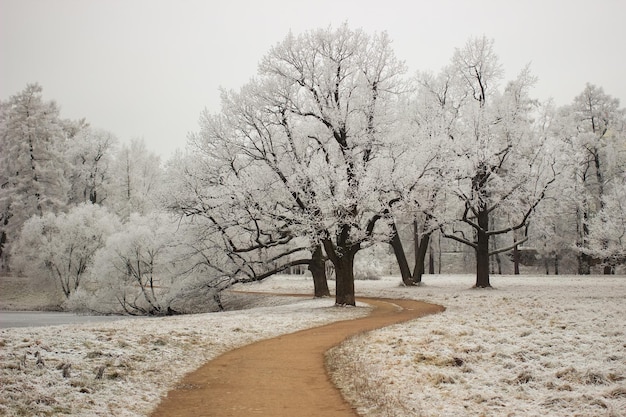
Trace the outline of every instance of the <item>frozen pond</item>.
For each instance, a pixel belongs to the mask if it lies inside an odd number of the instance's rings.
[[[99,322],[112,321],[132,318],[129,316],[101,316],[77,315],[72,313],[56,312],[26,311],[0,311],[0,328],[33,327],[45,326]]]

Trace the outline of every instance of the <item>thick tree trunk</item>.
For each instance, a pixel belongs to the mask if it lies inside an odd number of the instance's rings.
[[[390,244],[394,252],[398,265],[401,275],[402,281],[404,285],[410,286],[414,285],[413,277],[411,275],[407,259],[404,250],[402,242],[399,236],[397,228],[395,222],[391,222],[392,233],[392,237],[390,241]]]
[[[352,250],[347,250],[339,256],[337,256],[334,263],[336,274],[336,305],[348,305],[355,306],[354,275],[354,258],[355,252]]]
[[[419,241],[418,249],[416,252],[416,256],[414,270],[414,278],[413,278],[416,283],[420,283],[425,270],[425,259],[428,252],[429,243],[430,239],[430,233],[423,233]]]
[[[580,253],[578,257],[578,274],[583,275],[589,275],[591,271],[590,264],[590,256],[584,253]]]
[[[478,226],[481,228],[477,230],[476,261],[476,282],[475,287],[480,288],[484,288],[491,287],[490,283],[489,268],[489,235],[487,234],[489,222],[489,213],[485,210],[483,210],[478,213]]]
[[[313,251],[311,261],[309,265],[309,269],[311,272],[314,284],[314,296],[317,298],[330,296],[330,293],[327,281],[325,262],[323,255],[321,246],[317,245]]]

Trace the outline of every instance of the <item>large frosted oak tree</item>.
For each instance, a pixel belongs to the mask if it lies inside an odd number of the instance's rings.
[[[268,52],[260,64],[258,78],[237,93],[225,94],[224,111],[219,115],[203,117],[201,132],[193,139],[208,146],[216,164],[224,168],[221,187],[229,186],[229,178],[238,184],[242,210],[258,214],[258,221],[252,221],[268,235],[305,238],[314,246],[321,245],[336,271],[336,304],[355,305],[353,259],[363,244],[375,238],[376,224],[388,214],[390,201],[398,198],[388,183],[393,166],[391,147],[387,140],[394,124],[397,94],[400,88],[404,65],[395,58],[387,34],[370,35],[343,25],[338,28],[319,29],[296,36],[290,34]]]

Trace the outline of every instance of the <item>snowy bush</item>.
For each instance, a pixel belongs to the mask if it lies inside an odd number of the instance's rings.
[[[361,250],[355,257],[354,270],[355,280],[379,280],[383,276],[389,274],[390,265],[394,262],[388,251],[388,245],[380,244]]]
[[[145,216],[133,213],[122,229],[108,238],[105,245],[97,254],[85,282],[84,288],[73,296],[69,304],[72,309],[90,311],[105,314],[160,315],[207,311],[216,309],[216,291],[205,284],[206,279],[196,274],[188,254],[189,250],[185,244],[185,233],[178,229],[178,225],[170,216],[160,212],[154,212]]]
[[[66,298],[77,291],[86,272],[92,263],[97,251],[102,248],[107,237],[119,228],[119,222],[116,216],[110,213],[103,207],[86,203],[75,207],[67,213],[54,214],[49,212],[43,216],[34,216],[25,222],[21,234],[12,251],[12,269],[19,274],[24,274],[31,277],[48,277],[54,280]]]

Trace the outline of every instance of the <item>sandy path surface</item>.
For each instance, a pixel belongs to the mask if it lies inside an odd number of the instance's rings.
[[[249,416],[295,417],[320,416],[354,416],[358,415],[344,399],[328,377],[324,362],[324,353],[350,336],[360,333],[443,311],[441,306],[410,300],[383,300],[362,298],[358,300],[375,306],[370,316],[358,319],[338,322],[255,343],[229,352],[215,359],[183,378],[174,390],[170,391],[153,413],[152,417]]]

